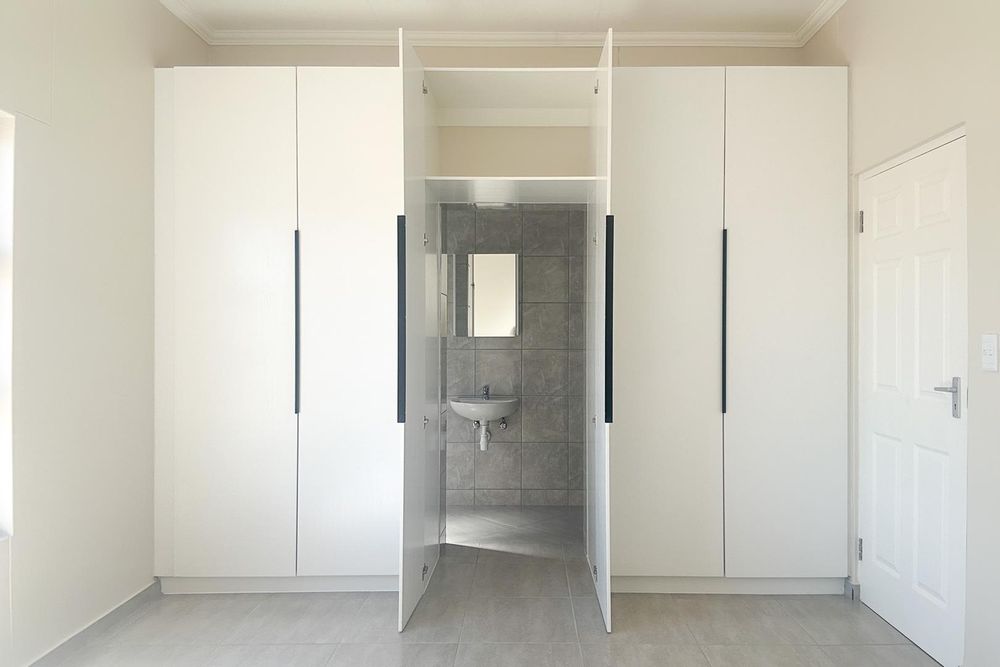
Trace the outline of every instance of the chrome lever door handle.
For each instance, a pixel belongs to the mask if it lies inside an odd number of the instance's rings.
[[[938,387],[934,387],[934,391],[948,393],[958,393],[959,390],[953,386],[940,386]]]
[[[962,417],[961,377],[953,377],[951,386],[946,386],[934,387],[934,391],[951,394],[951,398],[952,416],[957,419]]]

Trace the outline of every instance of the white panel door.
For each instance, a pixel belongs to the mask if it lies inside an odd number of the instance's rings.
[[[438,531],[429,527],[438,523],[439,476],[436,462],[431,469],[430,459],[437,457],[439,413],[436,384],[440,374],[436,368],[437,330],[436,306],[431,321],[427,321],[432,286],[428,286],[432,253],[436,271],[437,253],[426,224],[426,158],[428,123],[427,100],[423,90],[423,67],[413,47],[404,40],[400,30],[401,83],[403,100],[405,232],[406,265],[405,270],[406,325],[405,436],[403,471],[402,521],[400,559],[399,630],[403,630],[426,589],[438,555]],[[428,368],[433,368],[433,378],[428,377]],[[434,349],[434,359],[428,358]]]
[[[863,601],[943,665],[951,667],[962,664],[964,633],[966,502],[966,391],[957,394],[960,416],[952,416],[952,395],[935,390],[967,378],[966,149],[964,137],[860,182],[860,201],[866,225],[860,241],[860,341],[859,358],[860,478],[860,536],[863,541],[863,558],[859,565]]]
[[[848,371],[847,250],[848,246],[847,77],[846,68],[727,68],[726,159],[725,213],[728,236],[727,405],[724,428],[726,576],[735,577],[843,577],[847,575]]]
[[[598,180],[588,207],[588,240],[587,270],[588,276],[587,309],[587,416],[592,422],[586,430],[587,472],[587,557],[594,577],[596,592],[607,630],[611,632],[610,557],[610,486],[608,422],[613,415],[606,413],[606,359],[605,350],[606,318],[612,315],[606,307],[606,270],[608,254],[607,218],[610,214],[611,183],[610,178],[611,162],[610,149],[612,113],[612,33],[609,29],[596,74],[596,92],[593,109],[592,130],[594,158]]]
[[[403,205],[402,93],[396,68],[298,68],[298,90],[301,368],[300,375],[298,548],[298,575],[396,575],[398,571],[402,438],[396,412],[396,222]]]
[[[158,368],[168,366],[174,375],[171,386],[158,385],[157,410],[171,413],[158,415],[157,447],[171,450],[173,461],[173,529],[173,571],[160,573],[181,576],[274,576],[295,574],[296,488],[296,417],[294,409],[294,233],[296,225],[296,157],[295,70],[291,68],[181,68],[174,70],[173,213],[169,231],[158,230],[157,239],[168,239],[172,251],[157,257],[159,278],[156,331],[173,343],[158,356]]]
[[[725,70],[721,68],[616,68],[614,84],[613,172],[612,205],[615,214],[617,266],[615,272],[615,414],[611,432],[611,501],[613,574],[617,576],[723,576],[723,489],[721,381],[722,316],[721,311],[724,147],[725,129]]]

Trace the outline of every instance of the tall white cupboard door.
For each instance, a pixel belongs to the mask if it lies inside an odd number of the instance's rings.
[[[723,489],[721,379],[722,316],[721,312],[725,90],[725,68],[615,68],[612,155],[612,206],[615,216],[615,249],[620,260],[615,268],[615,415],[611,430],[611,505],[613,576],[723,576]]]
[[[172,152],[159,153],[156,248],[156,405],[158,574],[180,576],[286,576],[295,574],[296,524],[296,420],[294,399],[295,303],[296,151],[295,72],[294,68],[180,68],[157,78],[162,86],[172,82],[172,95],[158,95],[158,126],[174,128],[159,146],[172,145]]]
[[[724,450],[726,575],[737,577],[844,577],[847,572],[848,375],[847,252],[848,240],[847,73],[845,68],[766,68],[727,68],[725,216],[728,236],[727,395]]]
[[[609,509],[610,501],[609,447],[608,426],[613,416],[611,395],[606,392],[607,365],[610,361],[606,355],[605,343],[610,332],[608,326],[613,313],[608,298],[609,259],[613,262],[613,223],[610,218],[611,176],[610,134],[612,125],[612,33],[609,29],[596,75],[596,85],[592,113],[592,143],[598,179],[588,206],[588,238],[594,241],[588,244],[587,267],[587,416],[591,422],[586,431],[587,469],[587,557],[594,579],[598,600],[607,630],[611,632],[611,604],[610,585],[611,569]]]
[[[432,230],[427,229],[425,166],[428,125],[427,97],[424,92],[423,67],[413,47],[404,40],[400,30],[400,68],[403,106],[404,166],[405,262],[403,294],[405,298],[405,423],[404,427],[402,521],[400,559],[399,629],[403,630],[429,583],[438,555],[438,531],[430,527],[437,524],[440,476],[436,464],[438,441],[436,434],[439,414],[436,385],[438,373],[436,367],[432,378],[428,376],[429,356],[437,347],[437,326],[436,313],[428,323],[428,294],[431,271],[428,265],[430,253],[436,263],[436,243],[431,243]],[[428,338],[435,337],[433,348]]]
[[[402,93],[396,68],[298,68],[300,295],[301,368],[300,373],[298,548],[298,575],[396,575],[398,571],[402,436],[396,413],[396,225],[403,203]]]

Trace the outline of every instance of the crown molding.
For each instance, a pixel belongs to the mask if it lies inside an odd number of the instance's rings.
[[[162,4],[195,32],[210,46],[259,45],[390,46],[395,46],[399,43],[397,30],[216,30],[200,19],[184,0],[160,0]],[[615,45],[621,46],[672,47],[751,47],[794,48],[803,47],[844,4],[847,0],[824,0],[796,32],[615,32]],[[407,31],[408,39],[416,46],[461,47],[598,47],[604,44],[606,32],[488,32],[466,31]]]

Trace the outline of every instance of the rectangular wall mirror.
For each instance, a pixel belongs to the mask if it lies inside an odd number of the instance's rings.
[[[457,337],[514,337],[518,335],[518,256],[514,254],[462,254],[448,256],[448,277],[452,310],[451,324],[452,334]]]

